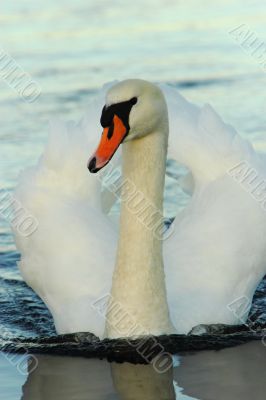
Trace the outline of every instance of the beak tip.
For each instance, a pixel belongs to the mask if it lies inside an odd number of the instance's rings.
[[[89,161],[88,164],[88,168],[91,173],[95,173],[100,169],[96,168],[96,157],[92,157]]]

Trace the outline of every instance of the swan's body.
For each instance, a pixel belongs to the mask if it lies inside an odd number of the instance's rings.
[[[24,279],[40,296],[52,311],[58,333],[89,331],[101,337],[105,335],[111,337],[147,334],[186,333],[196,325],[216,323],[239,324],[241,319],[227,307],[240,298],[251,302],[255,289],[266,272],[266,214],[260,203],[232,177],[229,171],[244,160],[264,178],[266,170],[264,160],[207,106],[200,109],[187,102],[175,90],[163,88],[168,105],[170,128],[168,156],[187,166],[190,171],[185,187],[193,193],[190,203],[176,218],[172,236],[163,242],[165,266],[162,257],[162,241],[130,211],[126,201],[122,201],[120,221],[120,236],[116,258],[117,232],[100,207],[100,183],[96,176],[89,175],[85,167],[87,156],[98,140],[92,134],[98,130],[93,119],[98,117],[103,100],[91,108],[89,118],[77,127],[70,127],[68,131],[55,125],[50,142],[36,169],[25,172],[17,191],[17,197],[39,222],[38,230],[28,238],[17,237],[17,244],[22,256],[20,267]],[[129,118],[130,129],[123,145],[123,181],[131,182],[161,213],[168,137],[168,120],[164,97],[158,88],[143,81],[131,80],[116,85],[107,93],[107,106],[119,104],[137,96],[139,102],[130,105]],[[111,292],[112,303],[106,313],[107,323],[93,304]],[[117,310],[114,305],[119,305],[127,315],[122,325],[117,326]],[[101,154],[101,159],[97,160],[100,169],[105,164]],[[240,317],[247,318],[247,307]],[[131,330],[133,320],[138,327]],[[91,166],[97,170],[94,159]]]

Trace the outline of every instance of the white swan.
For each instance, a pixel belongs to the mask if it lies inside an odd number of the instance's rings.
[[[151,334],[188,333],[195,325],[216,323],[239,324],[247,316],[254,291],[266,272],[266,214],[260,197],[242,184],[249,180],[248,171],[252,168],[262,179],[265,175],[265,160],[229,126],[224,123],[209,105],[199,108],[189,103],[172,88],[160,87],[141,80],[126,80],[108,89],[101,120],[104,130],[99,146],[89,162],[90,172],[96,172],[107,164],[122,141],[123,170],[122,198],[118,247],[116,258],[117,232],[101,207],[100,178],[88,173],[85,167],[86,158],[96,144],[97,120],[100,116],[100,104],[104,104],[103,93],[90,108],[89,116],[77,126],[54,123],[49,143],[37,166],[23,173],[16,194],[17,198],[39,221],[38,229],[28,238],[16,236],[17,246],[22,255],[20,269],[25,280],[45,302],[52,313],[58,333],[89,331],[100,337],[115,337]],[[167,106],[169,113],[170,131],[168,155],[187,167],[190,171],[183,183],[192,196],[188,205],[176,218],[172,235],[163,242],[159,231],[152,230],[163,210],[163,192],[169,128]],[[131,190],[136,192],[148,207],[138,213],[127,200]],[[108,293],[112,295],[106,315],[94,305]],[[148,210],[148,221],[142,215]],[[164,247],[164,268],[162,253],[162,243]]]

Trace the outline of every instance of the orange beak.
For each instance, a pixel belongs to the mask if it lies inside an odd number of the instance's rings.
[[[124,139],[128,132],[128,130],[125,126],[122,120],[114,113],[113,121],[109,127],[104,128],[99,145],[95,152],[89,160],[88,163],[88,168],[91,173],[96,173],[102,168],[109,162]]]

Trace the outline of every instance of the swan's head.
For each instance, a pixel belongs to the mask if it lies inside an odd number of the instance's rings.
[[[112,87],[107,93],[106,98],[106,103],[102,111],[101,120],[101,124],[104,129],[97,149],[88,162],[88,167],[91,173],[95,173],[105,166],[109,162],[121,143],[124,142],[141,138],[155,131],[158,131],[164,124],[168,124],[167,109],[164,97],[160,89],[155,85],[147,81],[136,79],[131,79],[120,82]],[[166,130],[161,129],[162,133]]]

